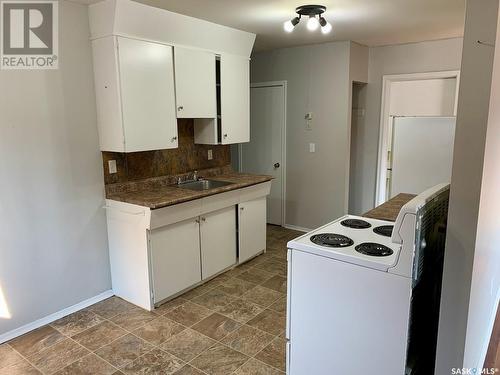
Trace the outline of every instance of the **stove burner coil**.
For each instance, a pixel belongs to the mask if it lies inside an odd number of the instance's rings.
[[[343,235],[331,233],[320,233],[322,234],[317,234],[310,237],[310,240],[314,243],[321,246],[334,247],[338,248],[341,247],[345,247],[352,246],[354,243],[352,239]]]
[[[371,224],[366,221],[359,219],[347,219],[342,221],[341,220],[341,225],[343,225],[343,226],[355,229],[366,229],[371,227]]]
[[[392,225],[382,225],[384,226],[379,226],[373,229],[373,232],[380,235],[388,237],[391,237],[394,226]]]
[[[355,249],[358,252],[365,255],[381,257],[385,256],[389,256],[393,254],[393,250],[381,244],[367,242],[356,246]]]

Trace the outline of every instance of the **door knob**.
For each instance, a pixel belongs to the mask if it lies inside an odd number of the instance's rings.
[[[178,111],[182,111],[183,110],[183,106],[179,106],[178,109]]]
[[[171,142],[175,142],[177,139],[176,135],[175,137],[172,137]]]
[[[276,169],[280,167],[280,162],[279,164],[278,162],[274,164],[274,168],[276,168]]]

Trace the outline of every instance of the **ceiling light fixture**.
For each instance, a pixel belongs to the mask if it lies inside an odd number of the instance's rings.
[[[299,15],[291,20],[284,23],[284,30],[287,32],[292,32],[297,24],[299,23],[302,16],[308,17],[307,26],[308,30],[312,31],[316,30],[321,25],[321,30],[323,34],[328,34],[332,29],[331,24],[321,15],[326,11],[326,7],[321,5],[304,5],[296,8],[295,12]]]

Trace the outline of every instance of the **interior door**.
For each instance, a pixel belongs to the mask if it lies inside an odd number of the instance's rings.
[[[177,114],[177,118],[215,118],[217,114],[216,105],[216,56],[209,52],[179,47],[175,47],[174,51],[175,67],[175,75]]]
[[[125,137],[125,151],[130,152],[174,148],[178,147],[177,132],[177,121],[175,111],[175,94],[172,47],[161,44],[126,38],[118,37],[118,50],[123,122]]]
[[[437,184],[451,181],[455,127],[456,117],[395,117],[393,122],[392,137],[392,143],[390,179],[390,198],[400,193],[410,193],[417,194]]]
[[[202,215],[200,223],[201,252],[202,274],[202,279],[204,280],[237,263],[236,262],[237,243],[236,234],[236,215],[235,206],[231,206],[211,213]]]
[[[250,142],[241,146],[241,172],[272,175],[274,179],[267,200],[267,223],[278,225],[284,225],[283,208],[283,185],[284,173],[282,155],[282,149],[285,121],[285,90],[283,85],[275,86],[252,87],[250,91],[250,121],[251,135]]]
[[[198,217],[181,222],[152,230],[150,236],[152,273],[154,296],[154,303],[159,302],[201,281],[200,246]]]

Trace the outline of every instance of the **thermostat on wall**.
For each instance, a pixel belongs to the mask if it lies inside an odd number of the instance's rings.
[[[304,117],[306,121],[306,130],[312,130],[312,125],[313,113],[311,112],[307,112],[309,113],[306,113],[305,117]]]

